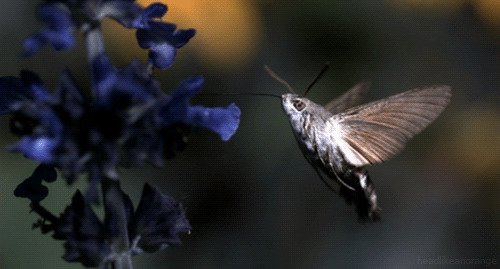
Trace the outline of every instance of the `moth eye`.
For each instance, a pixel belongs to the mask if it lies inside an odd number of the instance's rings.
[[[294,100],[293,103],[294,106],[297,111],[302,111],[305,107],[306,106],[305,103],[300,100]]]

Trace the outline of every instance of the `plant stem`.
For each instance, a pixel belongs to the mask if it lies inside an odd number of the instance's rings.
[[[93,27],[89,29],[85,32],[85,36],[87,52],[88,62],[92,65],[97,56],[101,55],[105,51],[103,35],[100,26],[93,26]]]
[[[131,256],[129,255],[123,255],[118,258],[112,262],[111,267],[111,268],[116,269],[130,269],[134,268],[132,266]]]

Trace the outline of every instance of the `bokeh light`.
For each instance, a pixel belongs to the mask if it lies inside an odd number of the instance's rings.
[[[456,169],[462,173],[471,177],[473,176],[479,179],[494,180],[498,180],[497,176],[500,176],[500,171],[498,170],[500,163],[500,140],[498,136],[493,134],[500,134],[500,111],[490,107],[476,108],[468,109],[455,117],[455,121],[451,131],[454,135],[439,148],[444,152],[449,152],[447,157]],[[471,180],[466,176],[466,180]]]
[[[496,0],[386,0],[389,4],[399,9],[405,10],[418,9],[427,9],[427,10],[439,12],[447,14],[451,14],[460,10],[466,5],[471,5],[485,22],[496,28],[498,30],[500,27],[500,1]]]
[[[425,8],[429,9],[433,9],[442,11],[446,11],[448,12],[457,9],[464,4],[470,0],[386,0],[391,4],[399,8],[406,9]]]
[[[171,1],[163,0],[141,0],[137,2],[144,6],[157,2],[167,3],[168,11],[163,20],[177,24],[179,28],[196,28],[197,34],[185,48],[191,52],[195,52],[196,59],[203,65],[225,72],[229,72],[247,65],[253,60],[259,50],[263,34],[262,19],[253,1],[247,0],[221,0],[217,1],[205,0],[175,0]],[[111,39],[110,44],[120,43],[122,45],[115,47],[119,54],[128,59],[136,55],[144,55],[142,50],[135,44],[129,44],[130,40],[135,42],[133,36],[129,31],[123,30],[115,23],[106,23],[106,36]]]

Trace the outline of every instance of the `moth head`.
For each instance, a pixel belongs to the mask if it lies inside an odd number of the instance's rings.
[[[317,105],[305,97],[315,83],[319,80],[329,67],[329,63],[325,63],[325,65],[318,75],[314,79],[309,85],[306,89],[302,95],[297,94],[290,85],[290,84],[279,76],[266,65],[265,68],[269,75],[287,87],[288,91],[287,93],[282,94],[281,98],[282,100],[282,107],[284,111],[288,116],[291,121],[299,120],[306,113],[309,111],[319,110],[318,109]]]
[[[306,98],[292,93],[286,93],[282,95],[282,107],[286,114],[290,116],[293,115],[298,115],[303,113],[306,111],[310,101]]]
[[[297,94],[290,85],[290,84],[279,76],[266,65],[265,68],[269,75],[287,87],[288,92],[281,95],[283,109],[289,117],[290,116],[296,114],[300,114],[307,110],[308,107],[312,102],[305,97],[312,87],[323,75],[329,67],[328,61],[320,72],[309,85],[306,89],[302,95]]]

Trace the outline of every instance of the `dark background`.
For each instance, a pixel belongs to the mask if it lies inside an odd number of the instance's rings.
[[[300,152],[278,100],[264,97],[197,97],[192,102],[210,105],[226,105],[233,101],[242,108],[241,126],[230,142],[223,142],[210,131],[200,130],[192,135],[187,149],[161,169],[148,166],[122,170],[123,186],[137,205],[144,181],[153,183],[183,203],[193,227],[192,233],[183,237],[183,246],[134,258],[135,268],[331,268],[335,266],[369,268],[401,268],[422,267],[425,259],[436,262],[442,257],[454,259],[497,259],[500,225],[499,203],[500,127],[500,6],[496,0],[444,1],[435,0],[339,1],[204,0],[182,1],[167,1],[169,12],[165,19],[198,30],[197,36],[181,51],[172,69],[156,72],[166,92],[170,92],[183,77],[200,74],[206,77],[204,92],[249,92],[280,93],[286,90],[264,72],[263,65],[268,64],[301,92],[326,61],[331,61],[331,69],[310,93],[309,98],[320,103],[326,103],[360,81],[370,80],[373,86],[366,100],[374,100],[420,86],[446,84],[453,86],[452,103],[431,126],[411,140],[401,154],[386,163],[369,168],[383,209],[382,222],[373,224],[359,224],[354,209],[324,186]],[[0,268],[80,268],[63,262],[63,243],[30,228],[37,216],[29,213],[28,201],[12,196],[14,187],[32,173],[37,164],[4,150],[0,154]],[[52,90],[62,69],[68,65],[83,87],[88,85],[88,74],[83,44],[65,53],[55,53],[48,47],[31,59],[20,58],[22,40],[41,27],[33,14],[38,1],[3,1],[0,13],[0,76],[17,75],[20,69],[29,68],[39,74]],[[145,53],[138,48],[132,31],[121,30],[113,21],[104,25],[109,54],[117,65],[122,66],[133,58],[145,59]],[[42,204],[56,212],[62,212],[76,188],[85,188],[86,182],[84,177],[68,189],[63,179],[50,184],[50,196]],[[0,139],[2,147],[16,141],[8,132],[8,117],[1,117]]]

